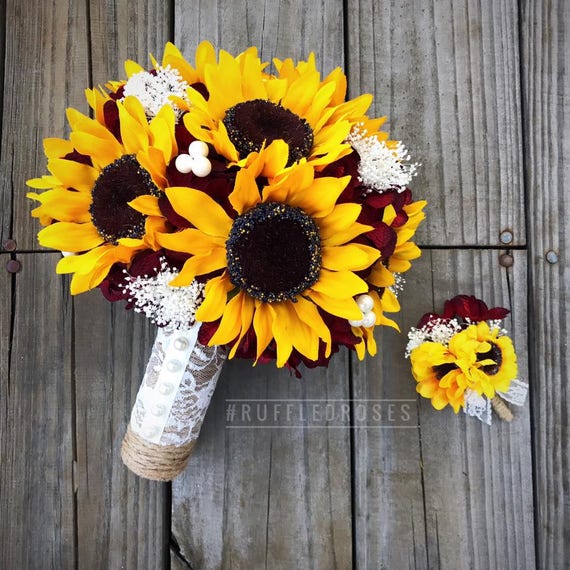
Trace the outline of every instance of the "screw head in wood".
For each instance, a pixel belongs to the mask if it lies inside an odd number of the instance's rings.
[[[511,244],[513,241],[513,233],[509,230],[506,230],[502,231],[499,237],[500,237],[500,242],[503,244]]]
[[[499,256],[499,264],[504,267],[509,268],[507,267],[512,267],[514,263],[514,259],[512,255],[508,253],[504,253]]]
[[[545,255],[545,257],[546,261],[550,264],[556,264],[558,261],[558,253],[553,250],[548,250]]]
[[[6,264],[6,271],[13,274],[18,273],[21,269],[21,263],[20,261],[15,259],[10,259]]]
[[[12,252],[16,250],[17,246],[17,244],[15,240],[11,239],[6,239],[3,243],[3,249],[6,251]]]

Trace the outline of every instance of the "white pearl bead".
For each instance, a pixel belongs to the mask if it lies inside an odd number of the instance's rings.
[[[175,162],[175,166],[178,171],[183,174],[187,174],[192,172],[193,166],[193,159],[187,154],[181,154],[176,158]]]
[[[188,340],[184,337],[178,337],[173,341],[173,345],[175,349],[179,351],[183,351],[187,349],[189,345],[189,344]]]
[[[209,153],[209,148],[207,144],[202,141],[196,140],[189,144],[188,153],[192,158],[196,158],[200,156],[207,157]]]
[[[354,327],[358,327],[362,326],[363,320],[362,322],[362,318],[361,320],[350,320],[348,321],[351,326]]]
[[[179,360],[171,360],[166,363],[166,370],[172,373],[179,371],[181,369],[182,365]]]
[[[363,318],[362,321],[362,326],[368,328],[368,327],[372,327],[376,322],[376,314],[372,311],[370,311],[365,313]]]
[[[159,384],[157,388],[160,394],[165,396],[171,394],[174,389],[174,385],[171,383],[162,383],[164,384]]]
[[[372,310],[374,306],[374,300],[369,294],[364,294],[359,296],[356,300],[358,306],[364,314]]]
[[[153,425],[152,425],[144,428],[143,427],[142,434],[143,436],[148,439],[154,438],[158,433],[158,427]]]
[[[164,405],[158,404],[154,406],[153,406],[151,410],[151,413],[155,416],[162,416],[166,412],[166,408]]]
[[[202,156],[198,156],[193,159],[192,170],[195,175],[199,177],[205,177],[209,175],[212,169],[211,163],[206,157]]]
[[[62,253],[63,257],[72,256],[74,256],[78,254],[74,252],[65,251],[60,252]]]

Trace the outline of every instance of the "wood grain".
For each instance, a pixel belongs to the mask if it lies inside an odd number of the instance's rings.
[[[0,23],[0,135],[3,116],[4,83],[4,66],[5,58],[6,36],[6,4],[5,0],[0,0]],[[3,204],[2,196],[3,194],[2,189],[2,185],[0,185],[0,204]],[[2,151],[0,147],[0,161],[1,159]],[[0,230],[0,237],[2,237],[2,231]],[[1,228],[3,224],[0,223],[0,228]],[[2,243],[2,240],[0,239],[0,244]]]
[[[122,305],[111,306],[96,291],[76,298],[75,308],[75,365],[77,388],[77,433],[78,487],[77,502],[78,556],[83,566],[90,568],[163,568],[168,554],[169,530],[167,526],[169,502],[166,485],[142,480],[129,473],[120,460],[120,445],[156,332],[142,316],[124,312]],[[111,79],[124,78],[123,62],[127,59],[133,59],[147,66],[149,51],[160,59],[165,42],[169,39],[171,20],[169,4],[156,1],[133,0],[128,2],[94,1],[88,3],[89,27],[85,33],[89,36],[91,84],[102,84]]]
[[[276,373],[274,366],[251,368],[249,363],[230,362],[226,365],[197,449],[184,475],[173,483],[172,529],[184,557],[196,568],[349,568],[352,557],[350,506],[350,435],[346,430],[298,429],[225,429],[226,399],[241,398],[296,399],[306,397],[322,399],[346,399],[348,395],[348,360],[341,357],[334,359],[328,371],[307,371],[301,381],[289,378],[287,373]],[[279,2],[270,1],[213,2],[176,2],[175,41],[190,59],[198,42],[206,38],[220,48],[236,53],[251,45],[257,45],[265,61],[275,57],[307,58],[309,51],[315,51],[320,67],[326,72],[343,63],[342,3]],[[180,562],[173,556],[173,568]]]
[[[168,538],[165,485],[140,479],[128,471],[120,460],[120,446],[154,339],[154,331],[143,316],[125,312],[120,305],[110,306],[97,290],[79,297],[75,301],[75,370],[77,393],[77,441],[78,485],[77,500],[78,556],[85,567],[104,570],[108,568],[163,568]]]
[[[427,400],[420,399],[415,418],[420,429],[356,430],[355,446],[356,556],[358,568],[534,568],[533,513],[529,407],[515,410],[515,421],[509,425],[495,419],[490,428],[463,414],[455,416],[451,410],[436,412]],[[512,317],[507,322],[518,348],[520,379],[528,379],[526,348],[526,258],[524,252],[514,252],[515,265],[508,271],[498,265],[498,252],[465,250],[427,250],[408,275],[402,302],[404,308],[399,321],[406,332],[424,312],[442,308],[443,301],[460,292],[477,295],[491,303],[512,308]],[[416,398],[415,385],[407,362],[402,357],[407,339],[388,330],[379,337],[383,355],[354,366],[355,392],[359,398]]]
[[[14,237],[23,271],[13,276],[3,269],[11,254],[0,252],[0,499],[0,566],[8,568],[169,568],[339,568],[407,568],[565,568],[570,557],[568,397],[568,230],[570,163],[569,4],[561,0],[484,0],[311,2],[307,0],[178,0],[164,3],[157,0],[52,0],[44,2],[0,0],[0,244]],[[500,231],[511,228],[518,247],[510,270],[498,266],[498,249],[428,249],[409,274],[399,321],[404,331],[422,314],[459,292],[473,293],[514,310],[508,326],[516,338],[521,379],[531,379],[531,406],[515,410],[515,422],[488,427],[450,411],[435,412],[427,401],[417,399],[407,362],[401,357],[407,338],[387,329],[378,336],[381,356],[361,363],[338,354],[328,370],[307,371],[300,382],[273,368],[232,361],[226,365],[195,452],[185,473],[172,486],[172,513],[167,485],[145,482],[128,473],[119,459],[119,446],[155,333],[143,318],[106,303],[97,292],[71,299],[66,278],[54,274],[58,253],[38,252],[36,220],[30,220],[25,180],[46,173],[41,139],[66,134],[65,107],[87,111],[83,88],[124,76],[123,61],[129,57],[146,65],[149,51],[159,57],[171,34],[188,57],[202,38],[234,53],[255,44],[266,61],[274,57],[304,58],[313,50],[323,73],[346,63],[351,97],[367,91],[375,94],[374,114],[389,114],[389,130],[404,141],[422,167],[412,186],[416,196],[429,199],[428,217],[418,236],[421,243],[439,246],[498,246]],[[273,429],[234,429],[226,417],[233,399],[302,400],[301,407],[351,400],[351,415],[338,428],[287,427],[282,417]],[[365,427],[356,418],[362,400],[412,399],[408,429]],[[558,263],[546,263],[545,252],[556,251]],[[167,549],[171,530],[179,548]],[[525,229],[525,205],[528,218],[528,253]]]
[[[338,0],[323,2],[314,2],[303,0],[282,2],[278,0],[237,0],[230,3],[219,0],[177,0],[175,7],[175,40],[185,54],[190,57],[201,40],[209,40],[217,47],[235,54],[252,45],[257,46],[264,61],[271,61],[274,57],[283,58],[306,59],[310,52],[316,53],[318,67],[325,74],[337,67],[344,65],[343,32],[343,3]]]
[[[9,238],[15,239],[20,250],[38,249],[36,235],[38,228],[36,222],[30,220],[31,201],[26,198],[26,180],[46,173],[46,161],[42,151],[42,138],[64,135],[66,128],[65,109],[71,105],[78,105],[84,101],[83,90],[89,84],[87,48],[85,37],[86,12],[84,4],[67,0],[55,0],[44,2],[5,0],[6,11],[5,28],[6,47],[4,69],[4,84],[6,88],[3,107],[0,165],[1,210],[0,215],[0,243]]]
[[[569,64],[570,42],[570,5],[565,1],[542,2],[527,0],[522,2],[523,62],[523,89],[525,109],[524,129],[528,135],[525,150],[529,212],[532,212],[529,225],[530,297],[531,317],[529,328],[531,368],[534,389],[533,396],[537,550],[539,567],[560,568],[567,566],[570,555],[570,446],[568,412],[568,379],[570,368],[568,345],[570,322],[569,276],[570,258],[570,234],[567,221],[570,211],[569,193],[570,183],[570,81]],[[550,265],[544,256],[551,250],[557,253],[558,262]]]
[[[313,563],[322,568],[347,568],[351,565],[350,476],[349,429],[324,429],[294,426],[283,418],[277,422],[280,427],[270,428],[252,414],[252,422],[241,422],[242,430],[226,418],[234,399],[246,400],[235,404],[238,415],[245,405],[274,406],[279,399],[281,405],[302,406],[308,419],[313,404],[322,409],[327,402],[347,398],[346,357],[339,356],[337,367],[331,366],[326,374],[319,371],[307,371],[301,380],[290,378],[286,372],[276,374],[272,365],[254,368],[247,362],[227,363],[205,422],[199,443],[184,475],[173,483],[172,529],[185,558],[196,568],[304,568]]]
[[[74,530],[73,433],[72,318],[72,309],[65,282],[53,272],[54,254],[21,254],[22,271],[12,277],[4,268],[8,255],[0,255],[0,294],[2,309],[0,338],[7,349],[2,351],[0,370],[0,509],[2,521],[0,528],[0,559],[4,568],[41,568],[47,566],[65,569],[75,567],[76,554]]]
[[[512,230],[515,244],[525,244],[524,200],[522,170],[522,148],[517,13],[517,1],[510,0],[414,2],[407,0],[388,2],[362,0],[348,2],[347,23],[349,84],[351,97],[367,91],[375,95],[375,116],[388,115],[387,128],[395,138],[404,140],[414,159],[422,165],[412,187],[417,196],[425,197],[429,203],[428,218],[419,233],[419,243],[431,245],[499,245],[499,234],[506,229]]]
[[[128,59],[135,60],[143,66],[150,66],[149,53],[152,53],[160,62],[165,42],[172,40],[171,33],[173,18],[171,3],[158,0],[88,0],[90,19],[89,33],[91,52],[91,66],[92,74],[91,81],[93,85],[103,84],[112,79],[125,79],[124,61]]]

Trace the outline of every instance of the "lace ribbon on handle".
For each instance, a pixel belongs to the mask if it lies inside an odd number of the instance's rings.
[[[468,389],[465,393],[465,403],[464,412],[470,416],[475,417],[487,425],[491,425],[492,415],[492,407],[499,414],[498,407],[500,407],[500,402],[495,402],[495,406],[492,406],[492,401],[488,398]],[[517,406],[523,406],[526,400],[528,393],[528,384],[516,379],[511,382],[508,392],[501,392],[497,391],[497,395],[503,400]],[[503,419],[507,421],[511,421],[512,415],[507,407],[508,412]],[[506,408],[506,404],[501,404]]]
[[[197,439],[227,354],[225,349],[219,346],[207,347],[200,344],[197,339],[200,323],[188,329],[171,331],[159,329],[136,400],[121,451],[123,462],[138,475],[155,480],[170,480],[184,468]]]

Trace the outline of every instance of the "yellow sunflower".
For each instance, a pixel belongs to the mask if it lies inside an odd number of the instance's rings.
[[[450,403],[456,413],[464,403],[464,394],[467,388],[491,399],[496,395],[496,391],[507,392],[512,380],[516,378],[517,372],[516,357],[512,341],[508,336],[498,336],[499,332],[497,328],[490,328],[486,321],[470,325],[450,339],[448,347],[438,342],[425,342],[414,349],[410,355],[414,377],[418,383],[417,390],[421,395],[432,400],[433,407],[441,409]]]
[[[105,124],[105,104],[123,94],[127,95],[135,93],[145,99],[152,98],[151,104],[153,108],[159,109],[165,104],[169,104],[176,109],[187,106],[184,91],[191,85],[204,82],[206,65],[216,63],[216,55],[213,46],[208,42],[203,42],[198,46],[195,57],[196,63],[194,67],[188,62],[174,44],[168,42],[165,47],[161,64],[151,55],[152,68],[151,72],[132,60],[126,60],[124,68],[128,80],[110,81],[105,85],[106,89],[100,88],[86,89],[86,98],[94,113],[95,117],[101,124]],[[146,108],[147,115],[152,118],[156,113]],[[137,85],[142,88],[137,90]]]
[[[456,357],[445,345],[435,342],[424,342],[413,350],[410,356],[413,375],[417,382],[416,389],[421,396],[430,399],[434,408],[440,410],[450,404],[456,414],[464,403],[464,397],[465,387],[459,384],[464,384],[463,372],[456,364]]]
[[[331,125],[341,120],[349,120],[351,128],[357,124],[359,129],[366,133],[366,137],[373,136],[381,141],[385,141],[389,147],[396,145],[397,141],[388,140],[389,134],[379,129],[385,122],[387,117],[371,118],[364,114],[371,104],[373,99],[371,94],[364,94],[351,100],[345,101],[347,93],[347,79],[341,68],[336,68],[322,81],[321,86],[327,85],[329,89],[333,89],[332,94],[327,110],[326,126]],[[278,72],[278,78],[287,81],[288,86],[294,89],[296,85],[301,85],[300,81],[304,78],[311,78],[320,80],[320,75],[317,69],[315,56],[312,52],[307,61],[300,61],[297,65],[289,58],[283,61],[274,57],[273,62]]]
[[[208,62],[205,66],[203,83],[209,94],[207,98],[196,89],[188,88],[187,95],[190,102],[183,120],[186,127],[194,137],[212,144],[218,152],[234,164],[275,140],[282,139],[289,145],[288,166],[304,158],[315,168],[319,169],[351,152],[351,147],[345,140],[354,124],[367,120],[364,114],[373,99],[368,95],[343,103],[347,80],[339,69],[322,81],[312,58],[296,67],[288,59],[284,62],[276,61],[280,77],[269,76],[263,71],[265,66],[258,57],[256,48],[252,47],[235,58],[222,49],[217,63]],[[368,128],[379,127],[382,119],[368,124]]]
[[[373,289],[383,289],[381,296],[375,290],[369,293],[374,301],[373,310],[376,316],[375,326],[388,326],[400,331],[399,327],[395,321],[387,317],[385,313],[396,313],[400,311],[400,304],[396,295],[391,288],[396,282],[396,274],[403,273],[411,268],[410,260],[420,257],[421,251],[418,246],[409,240],[415,233],[418,226],[425,217],[423,209],[427,203],[426,201],[417,201],[404,206],[403,209],[409,217],[403,226],[393,228],[397,236],[396,245],[388,260],[380,259],[374,264],[370,273],[366,279]],[[367,351],[373,357],[377,352],[377,348],[373,333],[373,327],[353,327],[352,331],[355,336],[361,338],[365,341],[355,346],[359,359],[363,359]],[[384,210],[382,221],[390,226],[396,216],[395,208],[390,204]]]
[[[481,381],[481,388],[478,390],[479,394],[484,393],[487,397],[491,398],[495,396],[495,391],[506,392],[508,391],[511,381],[517,377],[518,373],[516,354],[512,340],[507,336],[499,336],[499,329],[496,327],[489,327],[488,322],[482,321],[468,327],[469,334],[476,337],[477,341],[489,345],[489,349],[483,354],[484,360],[479,363],[486,362],[480,367],[486,376]]]
[[[45,139],[44,144],[50,175],[28,181],[28,186],[46,191],[41,193],[31,192],[26,196],[41,203],[32,213],[46,227],[38,233],[40,245],[73,254],[62,258],[57,265],[57,273],[74,273],[71,283],[72,295],[95,288],[105,277],[114,263],[127,263],[139,252],[145,249],[159,250],[155,233],[165,231],[165,223],[158,207],[157,197],[166,184],[165,167],[178,152],[174,135],[175,117],[173,109],[167,105],[149,122],[139,101],[133,97],[128,97],[122,102],[116,102],[120,126],[120,142],[98,119],[92,119],[71,108],[67,114],[72,131],[69,139]]]
[[[344,319],[358,319],[363,316],[353,297],[368,290],[368,284],[354,273],[372,266],[380,252],[372,247],[348,242],[372,228],[356,222],[362,206],[351,203],[337,205],[336,201],[348,182],[348,178],[314,177],[314,169],[306,161],[284,170],[290,151],[284,141],[276,140],[239,171],[229,200],[237,215],[230,217],[223,208],[205,193],[195,189],[180,187],[167,188],[165,192],[175,211],[195,226],[173,234],[163,234],[158,237],[159,244],[168,249],[191,254],[172,286],[188,285],[196,276],[222,272],[207,282],[204,301],[196,315],[197,320],[205,322],[221,321],[209,344],[233,344],[229,357],[234,356],[240,342],[253,324],[257,343],[257,360],[274,338],[277,348],[277,366],[284,367],[294,348],[311,360],[318,360],[320,341],[327,345],[326,357],[331,354],[331,334],[318,309]],[[269,181],[260,190],[256,180],[259,176]]]

